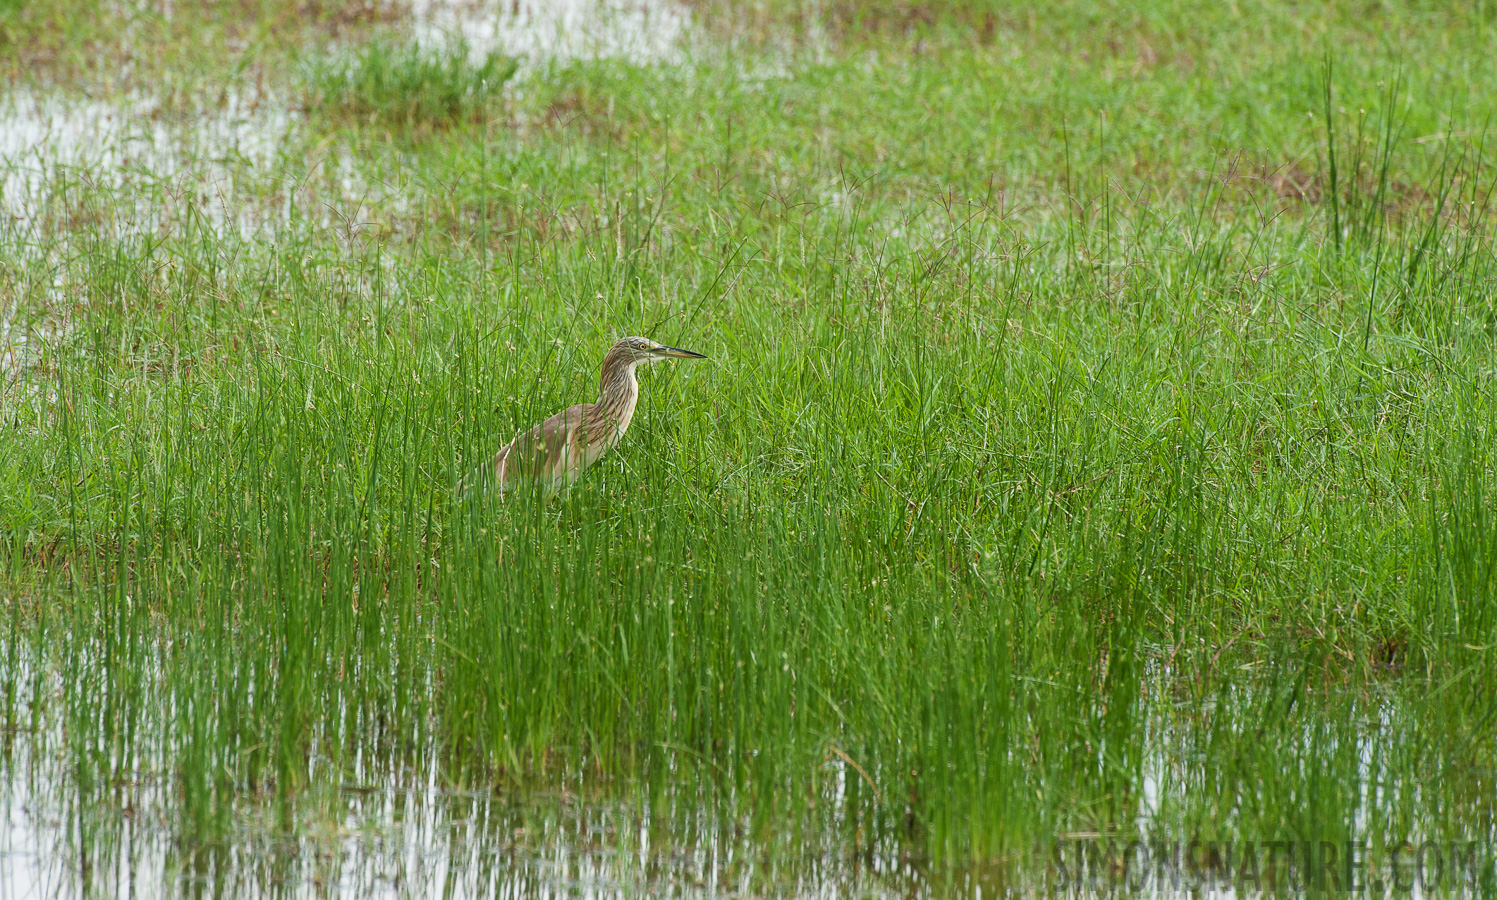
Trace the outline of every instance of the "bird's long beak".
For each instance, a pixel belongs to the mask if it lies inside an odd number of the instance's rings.
[[[709,358],[704,355],[691,351],[673,347],[663,346],[655,351],[669,358],[694,359],[704,359]]]

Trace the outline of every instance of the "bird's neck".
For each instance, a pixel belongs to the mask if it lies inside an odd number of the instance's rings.
[[[607,417],[615,426],[620,436],[628,428],[638,399],[638,384],[635,372],[637,363],[631,362],[620,366],[605,367],[602,374],[600,399],[598,405]]]

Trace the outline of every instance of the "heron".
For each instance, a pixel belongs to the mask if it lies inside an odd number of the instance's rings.
[[[703,354],[665,345],[644,337],[630,336],[617,341],[602,359],[600,397],[596,403],[573,405],[514,438],[475,474],[507,493],[523,482],[535,483],[548,494],[575,481],[590,467],[620,442],[630,425],[638,400],[637,367],[669,359],[707,359]]]

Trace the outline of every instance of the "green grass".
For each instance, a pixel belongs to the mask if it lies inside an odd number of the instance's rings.
[[[551,65],[493,104],[465,106],[482,75],[453,63],[433,74],[389,44],[368,45],[346,82],[315,74],[297,88],[363,111],[309,119],[303,143],[250,181],[284,220],[263,240],[213,228],[205,191],[171,229],[137,233],[108,213],[172,187],[144,182],[120,191],[63,171],[49,181],[53,218],[0,225],[0,296],[24,322],[68,325],[25,372],[0,379],[0,551],[7,602],[0,665],[2,721],[78,817],[82,856],[109,859],[126,802],[152,800],[187,867],[245,844],[254,815],[303,842],[356,806],[340,787],[475,789],[501,807],[569,793],[630,809],[613,842],[632,848],[647,808],[653,847],[747,847],[781,863],[733,873],[770,892],[825,863],[836,873],[868,855],[911,859],[936,893],[1023,861],[1064,832],[1120,832],[1265,840],[1490,840],[1497,630],[1494,468],[1491,76],[1481,14],[1398,3],[1348,11],[1281,3],[1218,9],[1171,2],[1131,15],[1090,3],[982,15],[932,6],[891,24],[835,8],[819,38],[795,9],[697,11],[705,35],[734,35],[766,56],[698,49],[679,66],[596,61]],[[498,503],[454,496],[455,482],[526,424],[595,395],[600,355],[622,334],[645,334],[713,358],[650,372],[626,442],[566,495]],[[330,143],[371,191],[320,193]],[[459,105],[416,115],[402,98],[435,81]],[[392,144],[390,125],[451,120]]]
[[[462,43],[439,51],[412,46],[401,47],[379,38],[364,45],[346,60],[317,60],[306,77],[312,89],[307,106],[335,120],[352,120],[360,124],[412,129],[448,126],[481,116],[488,97],[498,97],[518,66],[514,61],[492,52],[476,63]]]

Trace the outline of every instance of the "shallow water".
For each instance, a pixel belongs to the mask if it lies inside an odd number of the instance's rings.
[[[263,214],[253,194],[244,192],[239,183],[243,173],[267,175],[298,120],[283,99],[248,88],[225,91],[221,102],[199,102],[187,111],[163,110],[155,98],[138,96],[99,101],[22,91],[13,93],[0,104],[0,209],[21,220],[21,228],[42,219],[68,181],[92,191],[109,193],[115,204],[112,212],[122,231],[148,233],[169,225],[174,212],[169,199],[175,194],[205,192],[213,201],[200,206],[216,227],[232,226],[245,236],[253,235]]]
[[[8,241],[62,249],[79,234],[69,220],[84,217],[89,235],[128,238],[179,233],[189,218],[197,218],[218,235],[233,234],[245,241],[272,240],[293,216],[327,229],[362,221],[366,202],[375,198],[397,217],[408,205],[397,188],[363,170],[345,147],[329,146],[315,159],[287,158],[288,147],[301,148],[305,122],[289,96],[248,82],[214,95],[166,104],[161,98],[139,93],[96,100],[20,87],[0,97],[0,209]],[[547,62],[612,57],[640,62],[666,61],[679,57],[690,21],[685,8],[668,0],[568,0],[487,4],[462,0],[416,0],[410,27],[416,41],[435,47],[462,40],[476,54],[495,50],[522,59],[521,79]],[[67,332],[66,312],[76,293],[59,274],[50,283],[29,281],[31,317],[20,315],[18,301],[0,296],[0,374],[16,375],[39,358],[42,347]],[[56,258],[38,262],[60,271]]]
[[[679,58],[689,26],[689,14],[683,6],[668,0],[515,0],[487,6],[468,0],[414,0],[415,38],[428,47],[460,39],[475,53],[497,52],[518,57],[530,67],[545,62],[578,59],[616,58],[637,62],[668,62]]]
[[[453,792],[434,787],[380,791],[360,784],[313,791],[288,825],[271,803],[247,804],[227,840],[199,841],[159,804],[170,787],[153,778],[112,792],[116,800],[81,812],[70,787],[25,775],[24,765],[12,769],[0,796],[0,897],[147,896],[205,891],[216,896],[284,896],[459,897],[694,897],[776,895],[804,897],[916,897],[948,894],[916,866],[891,855],[853,854],[831,839],[799,848],[793,859],[769,860],[764,845],[711,830],[689,842],[673,841],[652,824],[648,805],[580,800],[562,793],[515,798],[488,792]],[[969,888],[961,893],[982,897],[982,886],[966,875]]]
[[[20,88],[0,98],[0,213],[8,215],[22,234],[45,217],[72,181],[92,192],[109,194],[113,224],[118,233],[147,234],[180,226],[180,197],[202,197],[195,208],[215,229],[237,231],[243,238],[268,237],[286,220],[295,189],[286,183],[307,177],[304,158],[283,167],[288,146],[298,146],[304,123],[291,98],[256,84],[244,84],[168,107],[161,98],[140,94],[96,100]],[[457,0],[415,0],[410,28],[415,41],[436,48],[461,40],[475,54],[495,51],[521,59],[521,80],[547,63],[578,59],[617,58],[638,62],[670,61],[680,56],[690,20],[685,8],[673,2],[630,0],[567,0],[486,4]],[[354,217],[365,198],[382,194],[385,187],[360,174],[346,152],[333,147],[317,162],[339,192],[297,198],[297,208],[329,226]]]
[[[83,744],[109,745],[103,762],[79,743],[79,728],[95,721],[95,701],[79,706],[63,679],[71,674],[97,684],[103,660],[88,652],[37,671],[23,646],[36,645],[37,635],[3,647],[5,696],[11,701],[4,762],[0,762],[0,897],[214,895],[215,896],[548,897],[831,897],[1063,896],[1233,897],[1302,892],[1345,858],[1340,841],[1286,844],[1262,824],[1233,824],[1231,816],[1203,831],[1171,805],[1197,791],[1213,765],[1198,717],[1220,713],[1236,740],[1250,746],[1257,721],[1225,707],[1252,708],[1262,699],[1244,682],[1215,703],[1179,711],[1169,699],[1170,675],[1161,667],[1149,667],[1136,712],[1147,727],[1133,751],[1142,757],[1137,812],[1113,831],[1065,830],[1036,841],[1034,847],[948,870],[911,856],[908,844],[891,834],[867,842],[851,837],[845,826],[849,785],[866,776],[829,750],[821,765],[827,774],[817,813],[757,830],[749,817],[686,792],[650,799],[625,785],[587,782],[580,771],[532,790],[497,783],[464,790],[444,786],[442,763],[428,752],[413,763],[378,762],[380,737],[360,736],[350,764],[312,755],[308,784],[285,799],[237,786],[231,808],[206,813],[183,798],[192,741],[172,723],[191,699],[147,662],[132,674],[147,697],[125,744],[83,735]],[[1322,732],[1299,735],[1284,760],[1292,766],[1336,753],[1347,742],[1357,769],[1333,777],[1360,787],[1352,826],[1360,850],[1359,878],[1408,882],[1407,897],[1463,893],[1494,872],[1493,835],[1418,818],[1398,838],[1407,868],[1368,849],[1388,836],[1382,812],[1406,806],[1412,783],[1404,775],[1380,770],[1379,747],[1408,730],[1407,709],[1391,694]],[[64,635],[55,625],[50,640],[91,647],[92,636]],[[1292,817],[1307,812],[1292,803],[1282,810]]]

